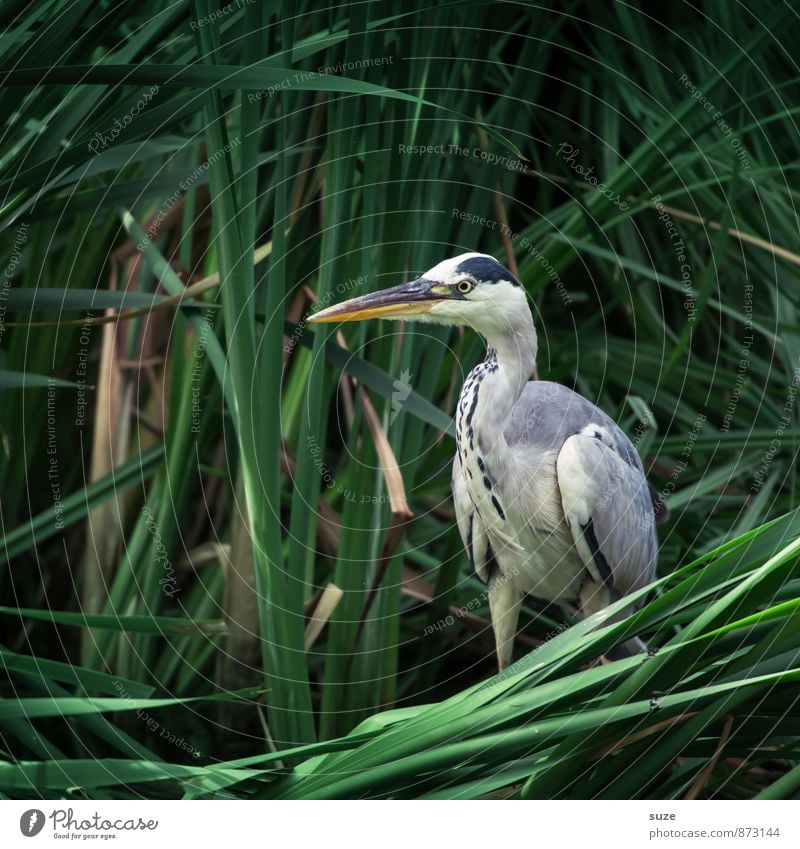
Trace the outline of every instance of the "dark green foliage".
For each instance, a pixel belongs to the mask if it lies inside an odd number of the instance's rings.
[[[499,791],[528,798],[790,797],[800,784],[798,618],[800,307],[794,46],[800,33],[790,6],[705,2],[656,10],[620,3],[555,5],[434,3],[415,9],[382,0],[318,9],[313,3],[213,5],[207,0],[172,5],[38,2],[3,8],[0,236],[6,273],[0,280],[0,467],[3,570],[0,574],[0,792],[8,796],[349,798],[365,796],[471,798]],[[391,323],[307,329],[308,291],[324,304],[403,281],[451,254],[478,249],[517,266],[540,332],[539,376],[572,385],[612,414],[632,437],[672,516],[661,529],[660,590],[629,622],[566,624],[557,611],[526,604],[516,667],[496,679],[485,589],[470,572],[448,503],[454,401],[464,373],[482,356],[481,340],[457,329]],[[621,662],[589,665],[634,626],[658,651]],[[385,478],[386,444],[397,459],[413,521],[393,515]],[[324,615],[325,625],[307,650],[308,620],[330,582],[344,593]]]

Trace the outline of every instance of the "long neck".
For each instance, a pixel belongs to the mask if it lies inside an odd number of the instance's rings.
[[[505,441],[501,436],[510,419],[511,411],[536,367],[537,337],[529,310],[525,309],[517,318],[513,327],[501,332],[487,334],[487,359],[473,370],[468,381],[475,376],[475,387],[478,396],[473,420],[478,442],[488,450],[503,445]]]

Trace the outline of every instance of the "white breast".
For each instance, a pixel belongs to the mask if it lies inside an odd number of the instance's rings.
[[[460,395],[456,417],[458,456],[454,473],[460,474],[473,508],[480,518],[481,531],[486,535],[501,574],[521,592],[552,601],[576,600],[585,575],[585,567],[575,551],[571,534],[564,518],[555,476],[556,452],[544,452],[537,456],[512,457],[502,434],[488,435],[478,431],[475,422],[480,420],[481,384],[492,376],[492,362],[488,359],[470,373]]]

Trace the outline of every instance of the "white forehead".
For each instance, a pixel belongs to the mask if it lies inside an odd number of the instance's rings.
[[[489,259],[494,259],[485,254],[474,252],[469,252],[444,260],[420,276],[426,279],[438,282],[448,282],[455,274],[458,267],[465,261],[469,259],[483,257]]]

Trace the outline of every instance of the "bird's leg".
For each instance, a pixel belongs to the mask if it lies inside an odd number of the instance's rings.
[[[591,579],[587,579],[581,587],[579,592],[581,616],[585,618],[597,612],[607,606],[611,600],[611,595],[605,584],[601,584]],[[610,662],[605,656],[601,656],[595,661],[591,665],[601,664]]]
[[[615,599],[605,585],[589,579],[584,582],[580,590],[581,615],[585,618],[605,608]],[[646,644],[638,637],[634,636],[618,646],[612,648],[605,654],[609,660],[617,660],[635,655],[647,650]],[[618,614],[614,619],[621,619],[625,614]]]
[[[502,671],[510,665],[513,651],[513,645],[523,598],[523,594],[515,588],[511,579],[498,572],[489,581],[489,599],[490,611],[495,640],[499,671]]]
[[[598,583],[591,579],[585,580],[580,589],[580,596],[581,616],[585,618],[607,607],[612,601],[610,592],[606,585]]]

